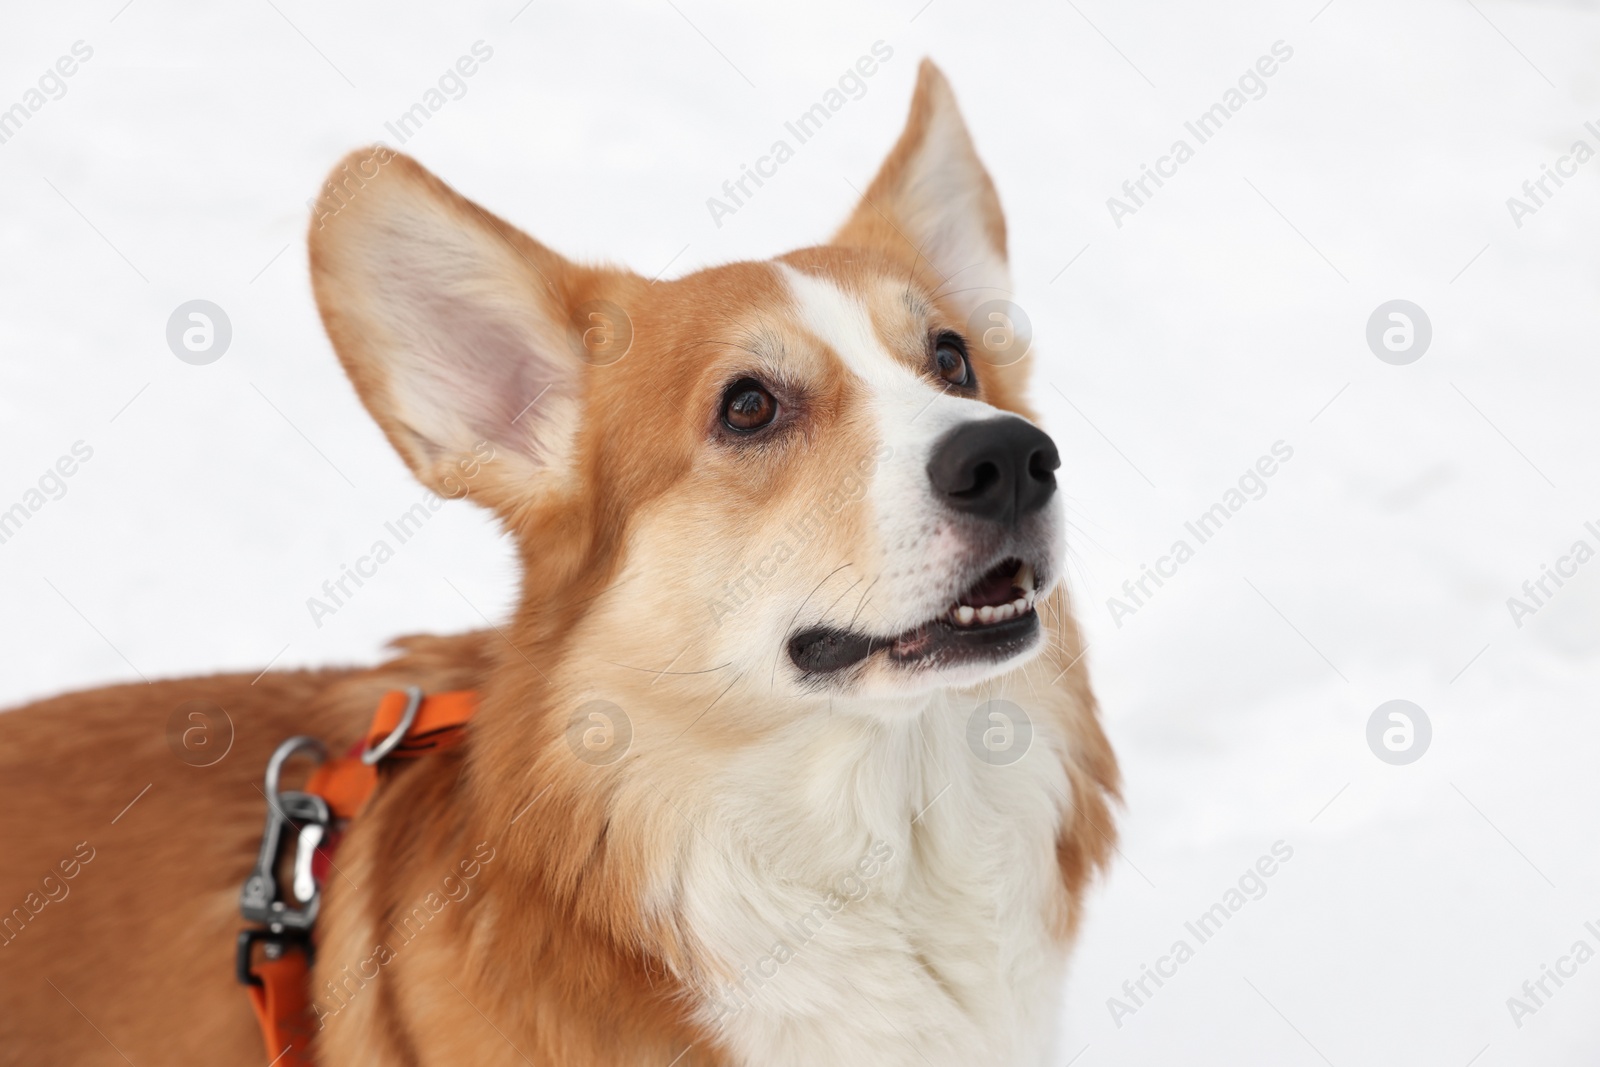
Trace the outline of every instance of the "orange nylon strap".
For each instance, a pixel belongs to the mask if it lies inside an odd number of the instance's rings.
[[[311,1038],[317,1028],[309,1012],[310,963],[304,948],[291,948],[277,959],[264,959],[251,969],[262,984],[248,989],[272,1067],[315,1067],[309,1053]],[[390,691],[382,699],[364,741],[351,755],[326,761],[311,776],[304,791],[324,797],[337,820],[354,819],[374,792],[378,781],[377,767],[362,762],[360,752],[374,747],[394,733],[404,715],[409,696],[403,691]],[[478,696],[475,691],[453,691],[424,696],[409,731],[384,759],[417,757],[456,745],[463,737],[463,728],[477,708]],[[316,850],[324,864],[338,838],[336,830],[324,847]]]
[[[329,759],[319,766],[307,783],[305,791],[323,797],[337,820],[349,820],[359,813],[377,785],[377,768],[364,763],[358,755]]]
[[[311,1038],[316,1028],[308,1010],[309,962],[304,948],[289,948],[279,959],[263,959],[252,971],[262,981],[261,986],[248,986],[248,992],[259,1023],[272,1067],[315,1067],[310,1055]]]
[[[477,709],[478,697],[476,691],[451,691],[424,696],[413,724],[403,740],[385,758],[413,758],[453,746],[461,739],[463,727]],[[377,785],[377,768],[363,763],[358,753],[327,761],[318,768],[307,784],[306,791],[324,797],[336,817],[347,820],[356,817]],[[362,746],[363,750],[373,748],[391,735],[400,722],[407,704],[407,693],[392,690],[383,697]]]
[[[423,698],[417,717],[401,744],[390,753],[388,758],[417,756],[455,744],[460,739],[461,729],[477,710],[478,694],[474,691],[452,691],[428,695]],[[381,701],[366,739],[366,748],[373,748],[391,734],[400,722],[407,703],[406,693],[392,690]]]

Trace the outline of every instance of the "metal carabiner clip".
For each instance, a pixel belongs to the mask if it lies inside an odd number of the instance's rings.
[[[245,930],[240,937],[238,973],[241,981],[251,984],[260,981],[250,974],[249,953],[254,941],[266,941],[269,956],[280,954],[290,941],[308,944],[320,906],[320,894],[311,873],[311,861],[317,846],[324,840],[333,818],[328,805],[322,797],[301,791],[279,791],[279,780],[284,763],[301,750],[312,752],[320,763],[328,757],[326,747],[317,738],[301,735],[283,742],[273,753],[266,770],[263,790],[268,810],[256,862],[240,891],[240,913],[247,922],[263,924],[264,930]],[[282,898],[279,890],[277,871],[286,828],[298,832],[292,885],[297,907]]]

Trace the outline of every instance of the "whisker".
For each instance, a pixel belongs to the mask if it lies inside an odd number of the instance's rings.
[[[944,277],[944,281],[939,288],[935,290],[935,296],[944,295],[953,295],[953,292],[973,291],[977,289],[997,289],[993,286],[981,286],[966,290],[956,290],[951,293],[941,294],[940,290],[954,278],[967,271],[984,264],[980,261],[961,268]],[[1007,292],[1005,289],[997,291]]]
[[[862,611],[866,604],[867,598],[873,588],[883,576],[881,576],[875,578],[866,586],[858,603],[858,606],[851,618],[850,626],[853,628],[858,620]]]
[[[835,575],[854,564],[850,561],[846,561],[825,576],[811,591],[796,610],[789,623],[785,628],[786,633],[793,628],[795,622],[810,600],[813,595]],[[768,685],[775,685],[775,675],[778,659],[775,655],[772,675]]]
[[[745,353],[759,359],[764,358],[762,353],[746,345],[711,339],[704,339],[690,342],[682,351],[704,346],[713,346],[731,348]]]
[[[609,665],[656,675],[668,675],[689,676],[713,673],[726,669],[732,665],[732,660],[716,667],[693,671],[672,671],[638,667],[613,661],[601,661]]]
[[[823,615],[825,616],[853,589],[860,584],[861,579],[859,578],[849,586],[824,610]]]

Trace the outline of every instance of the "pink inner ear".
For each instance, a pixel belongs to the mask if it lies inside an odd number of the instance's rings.
[[[392,369],[392,382],[402,418],[422,437],[433,457],[469,450],[483,440],[541,461],[538,427],[560,398],[571,395],[577,361],[562,347],[567,341],[561,329],[542,324],[536,293],[526,293],[526,307],[508,306],[506,295],[485,293],[484,287],[450,286],[413,274],[394,287],[405,292],[395,304],[398,347],[403,354]]]

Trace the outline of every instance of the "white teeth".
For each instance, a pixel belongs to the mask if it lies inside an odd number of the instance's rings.
[[[1013,585],[1026,596],[1031,597],[1035,591],[1035,575],[1031,564],[1023,563],[1013,579]]]
[[[1014,599],[1007,603],[977,607],[959,603],[952,605],[947,614],[950,621],[962,626],[997,623],[1025,616],[1034,610],[1037,594],[1035,572],[1030,564],[1022,564],[1013,579]]]

